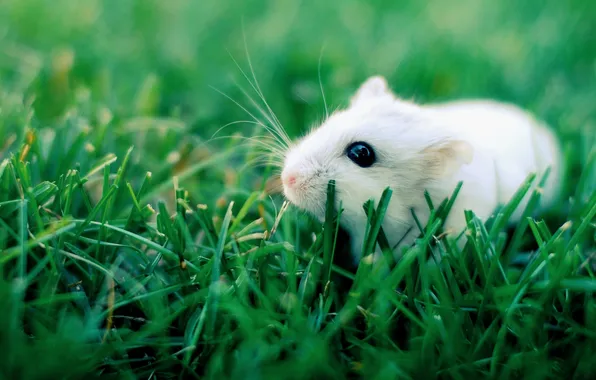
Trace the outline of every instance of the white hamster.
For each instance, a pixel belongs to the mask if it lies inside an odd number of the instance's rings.
[[[547,167],[551,166],[551,172],[542,191],[541,206],[549,206],[558,198],[562,176],[562,158],[559,143],[552,132],[526,112],[512,105],[485,100],[465,100],[432,105],[420,105],[401,99],[392,92],[383,76],[372,76],[363,83],[352,98],[349,106],[332,114],[319,126],[291,145],[285,154],[281,176],[284,195],[293,204],[323,220],[325,211],[327,184],[333,178],[336,182],[336,198],[341,200],[344,210],[341,217],[342,227],[350,234],[352,258],[355,264],[361,259],[367,218],[362,205],[371,198],[376,202],[386,187],[391,187],[393,193],[383,224],[388,239],[397,254],[404,245],[411,245],[419,233],[410,210],[414,209],[421,223],[425,224],[429,216],[424,190],[428,191],[435,206],[451,195],[459,180],[464,182],[445,224],[445,230],[460,234],[465,228],[464,210],[471,210],[485,221],[500,204],[507,203],[529,174],[536,173],[535,187]],[[533,187],[510,220],[515,223],[519,219]]]

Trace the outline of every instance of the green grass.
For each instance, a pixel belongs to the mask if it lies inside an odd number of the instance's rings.
[[[117,378],[437,378],[589,378],[596,369],[596,281],[592,257],[596,252],[596,110],[593,103],[596,84],[595,5],[588,1],[357,1],[247,2],[191,1],[7,0],[0,3],[0,350],[1,378],[39,379],[102,376]],[[240,71],[249,72],[247,50],[264,98],[291,137],[296,137],[331,110],[345,104],[357,85],[369,75],[384,74],[398,94],[424,102],[482,96],[514,102],[536,113],[553,126],[564,145],[568,171],[564,200],[546,215],[534,215],[538,192],[515,230],[504,227],[517,202],[505,205],[486,222],[468,212],[468,244],[462,252],[440,232],[453,198],[435,206],[416,243],[399,262],[364,260],[355,272],[339,265],[346,259],[344,232],[336,228],[340,214],[329,208],[323,225],[264,191],[272,170],[245,165],[260,157],[241,137],[265,133],[252,123],[242,106],[265,121],[272,113],[261,114],[249,98],[260,98]],[[388,244],[380,223],[391,194],[388,190],[380,206],[362,205],[370,217],[366,246]],[[443,253],[443,261],[427,260],[429,253]],[[211,139],[215,131],[233,122],[217,135],[231,138]],[[331,183],[328,200],[335,200]]]

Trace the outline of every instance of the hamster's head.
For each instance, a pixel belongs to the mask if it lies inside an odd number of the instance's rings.
[[[391,212],[399,215],[387,215],[396,219],[405,218],[416,199],[423,199],[423,190],[427,183],[449,175],[461,165],[471,160],[471,148],[468,144],[451,136],[421,107],[411,102],[400,99],[391,92],[384,77],[374,76],[365,81],[355,93],[348,107],[331,115],[319,126],[294,143],[286,152],[281,177],[285,196],[291,203],[321,219],[325,216],[327,186],[330,180],[336,180],[336,199],[342,202],[343,213],[341,218],[364,218],[363,205],[369,198],[377,201],[386,187],[392,187]]]

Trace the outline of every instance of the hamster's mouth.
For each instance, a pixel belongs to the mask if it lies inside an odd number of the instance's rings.
[[[320,199],[321,197],[325,197],[325,192],[314,188],[311,186],[300,186],[297,188],[289,188],[284,185],[283,192],[286,199],[295,206],[319,217],[323,217],[325,214],[325,201]]]

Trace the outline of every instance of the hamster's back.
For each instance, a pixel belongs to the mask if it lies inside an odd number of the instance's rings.
[[[530,173],[537,173],[537,178],[533,184],[537,185],[547,167],[552,167],[542,195],[542,205],[548,207],[558,198],[562,178],[562,157],[559,144],[555,135],[550,129],[527,112],[513,105],[486,100],[464,100],[424,106],[435,113],[440,125],[452,130],[473,145],[476,153],[491,158],[495,168],[478,168],[482,170],[496,170],[499,183],[497,185],[501,202],[507,202]],[[530,191],[527,197],[513,218],[519,217],[529,197]]]

